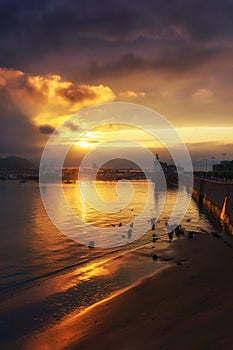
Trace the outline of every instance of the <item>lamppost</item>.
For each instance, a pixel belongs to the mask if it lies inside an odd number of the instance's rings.
[[[217,169],[214,169],[214,165],[215,157],[211,157],[212,161],[212,175],[211,175],[213,179],[214,175],[214,171]]]
[[[227,154],[223,153],[221,154],[223,158],[222,161],[224,162],[225,161],[225,157],[226,155]]]
[[[208,159],[205,159],[205,171],[207,172]]]
[[[196,162],[194,160],[192,163],[194,173],[195,173],[196,167]]]
[[[225,162],[224,164],[226,154],[224,153],[221,154],[223,158],[222,162],[223,164],[223,179],[225,176]]]

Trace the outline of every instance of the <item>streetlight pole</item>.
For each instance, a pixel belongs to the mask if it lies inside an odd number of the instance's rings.
[[[211,157],[212,161],[212,178],[214,175],[214,165],[215,157]]]
[[[225,157],[226,155],[227,154],[223,153],[221,154],[223,158],[222,161],[224,162],[225,161]]]
[[[223,158],[222,162],[223,166],[223,178],[225,175],[225,169],[226,171],[225,166],[225,158],[226,154],[224,153],[221,154]]]
[[[207,172],[208,159],[205,159],[205,171]]]

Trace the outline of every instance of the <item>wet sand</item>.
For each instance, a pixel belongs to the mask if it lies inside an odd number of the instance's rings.
[[[30,338],[24,345],[25,349],[91,349],[167,349],[200,350],[204,349],[229,350],[233,348],[232,326],[233,322],[233,280],[232,276],[233,266],[233,248],[224,242],[223,238],[217,238],[207,235],[195,234],[194,238],[177,240],[171,244],[172,250],[169,255],[173,257],[171,266],[121,291],[78,314],[73,314],[42,332]],[[226,240],[232,243],[232,236]]]

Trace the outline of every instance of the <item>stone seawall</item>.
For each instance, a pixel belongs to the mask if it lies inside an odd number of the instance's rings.
[[[231,233],[233,234],[233,183],[227,183],[198,178],[194,178],[193,191],[193,197],[199,202],[204,204],[207,208],[213,212],[228,226]]]

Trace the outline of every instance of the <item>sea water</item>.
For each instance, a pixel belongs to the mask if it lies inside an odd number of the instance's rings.
[[[162,262],[154,262],[151,255],[151,249],[140,251],[135,249],[144,245],[152,245],[151,218],[156,217],[156,226],[155,233],[159,239],[154,248],[156,252],[163,243],[169,245],[165,227],[177,198],[177,191],[172,189],[167,191],[164,209],[158,218],[157,214],[164,199],[164,193],[156,193],[153,183],[145,181],[136,181],[131,183],[134,189],[132,197],[126,207],[109,213],[97,210],[87,204],[81,195],[79,183],[63,184],[64,195],[73,215],[78,215],[80,223],[74,227],[72,218],[56,200],[56,195],[53,204],[58,220],[65,220],[66,226],[78,233],[81,239],[85,238],[85,231],[83,223],[96,227],[102,236],[102,230],[109,228],[113,229],[122,226],[126,233],[133,222],[132,239],[128,240],[127,234],[122,235],[122,245],[117,245],[112,235],[110,248],[106,249],[102,247],[91,248],[69,238],[55,226],[49,217],[43,205],[38,182],[19,183],[15,181],[0,182],[0,338],[0,342],[4,349],[7,345],[19,344],[18,339],[39,330],[71,313],[76,312],[101,300],[110,295],[117,290],[125,287],[163,267]],[[184,217],[182,223],[186,230],[201,231],[222,231],[222,227],[218,221],[195,202],[184,187],[181,194],[181,200],[185,201],[190,198],[190,204]],[[120,204],[116,201],[118,197],[116,182],[97,182],[97,190],[101,198],[112,206]],[[55,193],[58,189],[56,184],[50,184],[46,190],[50,193]],[[123,194],[127,196],[132,193],[127,184],[123,185]],[[134,241],[134,230],[136,225],[141,233],[140,237]],[[110,239],[103,234],[102,243],[108,243]],[[146,210],[142,211],[146,204]],[[91,189],[93,184],[89,184]]]
[[[138,245],[148,242],[147,232],[150,227],[150,218],[156,216],[161,194],[155,194],[153,183],[142,181],[135,181],[133,185],[135,194],[129,204],[125,209],[114,213],[100,212],[83,203],[78,183],[64,185],[63,188],[65,196],[72,210],[80,219],[80,227],[75,227],[76,232],[83,231],[82,222],[95,225],[99,228],[125,226],[125,233],[128,230],[130,223],[135,221],[147,201],[147,211],[143,214],[138,223],[142,237],[131,245],[125,244],[128,242],[123,240],[121,247],[116,248],[113,240],[111,249],[90,249],[68,238],[54,226],[43,207],[38,183],[30,182],[23,184],[14,181],[0,182],[0,236],[1,240],[0,249],[0,293],[6,290],[14,291],[22,285],[29,283],[37,278],[54,274],[64,268],[65,269],[102,255],[111,254],[111,251],[129,249],[138,244]],[[208,231],[221,230],[218,221],[210,218],[203,209],[198,207],[197,203],[193,199],[181,224],[188,230],[204,230]],[[165,223],[169,220],[172,208],[176,200],[176,190],[169,189],[166,195],[166,204],[156,224],[156,233],[161,239],[166,237]],[[116,196],[116,182],[99,182],[97,187],[101,197],[105,200],[112,201]],[[63,208],[55,201],[54,207],[59,217],[63,217]],[[65,221],[71,226],[73,222],[66,216]],[[191,195],[184,189],[182,195],[186,197]],[[57,185],[51,185],[55,192]]]

